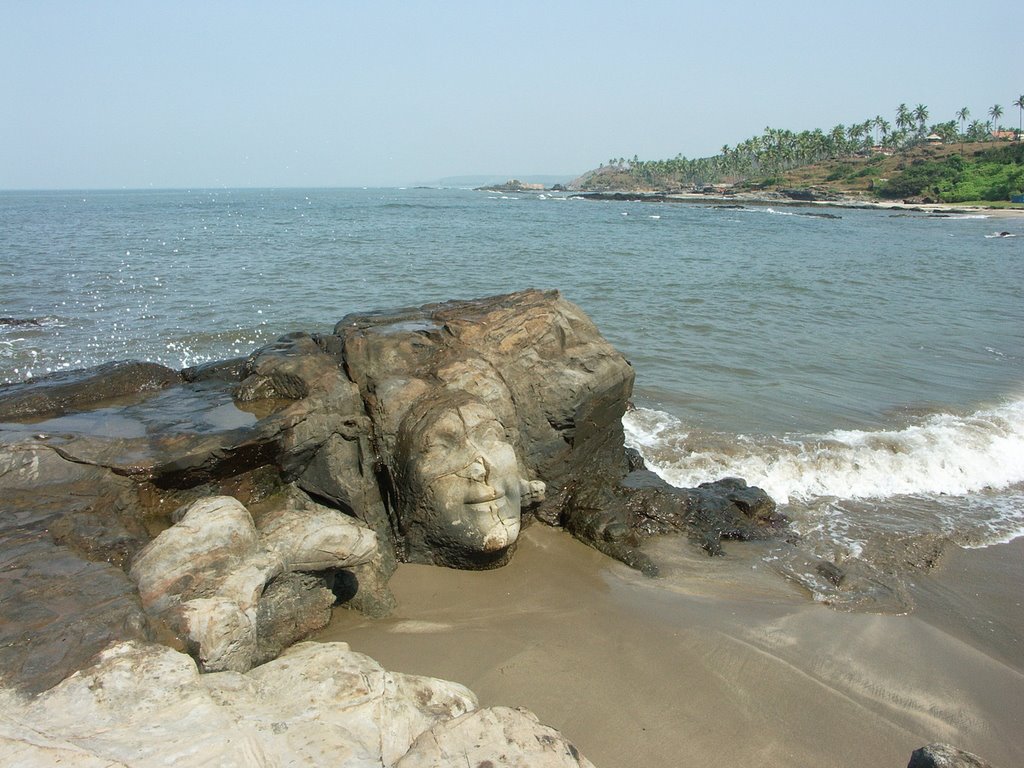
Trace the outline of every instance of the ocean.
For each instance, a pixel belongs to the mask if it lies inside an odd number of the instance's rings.
[[[117,359],[146,359],[177,367],[243,354],[292,330],[329,331],[345,313],[535,288],[556,288],[584,309],[637,370],[636,407],[625,420],[628,439],[667,481],[685,487],[731,475],[763,487],[780,503],[809,552],[832,561],[859,559],[883,570],[891,565],[893,540],[941,538],[973,548],[1024,537],[1024,237],[994,237],[1002,229],[1024,235],[1020,219],[808,207],[585,201],[560,193],[505,195],[469,189],[377,189],[0,192],[0,383]],[[820,597],[830,588],[784,563],[778,567]]]

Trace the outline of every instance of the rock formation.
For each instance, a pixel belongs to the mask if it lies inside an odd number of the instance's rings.
[[[0,388],[0,593],[7,619],[0,630],[0,664],[6,683],[35,693],[52,687],[115,643],[159,640],[190,653],[203,671],[267,676],[270,659],[324,625],[336,600],[378,616],[394,603],[386,583],[398,560],[465,568],[498,567],[513,556],[520,528],[534,519],[563,527],[583,541],[651,575],[658,570],[641,549],[644,537],[683,532],[714,555],[721,539],[775,536],[786,525],[765,493],[735,479],[683,491],[666,486],[626,452],[621,420],[632,392],[633,369],[579,309],[554,292],[525,291],[518,294],[345,316],[328,335],[293,333],[247,356],[175,372],[152,364],[117,363]],[[422,721],[430,740],[402,765],[441,764],[446,751],[501,721],[510,735],[543,728],[514,709],[436,727]],[[530,764],[586,764],[573,748],[545,731]],[[236,678],[219,678],[240,690],[253,684]],[[120,760],[116,752],[98,751],[102,759]]]
[[[303,498],[276,504],[256,524],[247,509],[232,496],[202,498],[181,512],[180,520],[157,536],[135,558],[128,574],[137,586],[143,606],[149,615],[162,621],[195,658],[202,671],[246,671],[256,664],[273,659],[285,647],[327,624],[335,598],[332,588],[334,571],[372,564],[378,553],[376,534],[347,516]],[[296,573],[307,573],[306,579],[287,578]],[[324,570],[331,574],[328,578],[318,575]]]
[[[907,768],[992,768],[991,764],[974,754],[947,744],[937,744],[928,745],[914,751],[908,764]]]
[[[0,762],[5,765],[134,766],[178,765],[183,766],[219,765],[240,767],[282,765],[392,766],[419,736],[434,725],[477,710],[476,696],[458,683],[389,672],[367,656],[350,651],[345,644],[299,643],[276,659],[245,674],[224,672],[201,675],[187,655],[157,645],[130,642],[116,645],[99,654],[94,664],[31,700],[9,692],[0,695]]]

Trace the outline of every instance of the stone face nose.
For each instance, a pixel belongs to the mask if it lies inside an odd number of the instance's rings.
[[[479,456],[473,462],[468,465],[465,471],[465,475],[470,479],[480,482],[485,482],[488,474],[488,467],[485,460]]]

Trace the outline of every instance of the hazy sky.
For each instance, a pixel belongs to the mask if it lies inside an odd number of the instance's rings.
[[[899,103],[928,105],[932,122],[950,119],[964,105],[980,120],[994,103],[1003,105],[1005,125],[1018,125],[1014,100],[1024,92],[1021,60],[1024,7],[1020,2],[873,2],[683,2],[515,1],[195,2],[1,0],[0,5],[0,189],[50,188],[400,185],[464,174],[578,174],[614,157],[707,156],[772,126],[799,130],[860,121],[880,113],[892,122]]]

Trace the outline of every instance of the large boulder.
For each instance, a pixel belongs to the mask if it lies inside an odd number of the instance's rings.
[[[31,765],[111,766],[202,766],[343,765],[354,768],[390,766],[403,756],[419,735],[436,724],[475,710],[477,703],[472,693],[456,683],[386,671],[369,657],[351,651],[345,644],[300,643],[275,660],[244,674],[229,672],[200,675],[191,658],[163,646],[125,642],[98,655],[96,663],[31,700],[0,689],[0,764]]]
[[[547,486],[562,485],[582,461],[597,462],[621,475],[625,469],[621,419],[635,378],[630,364],[606,342],[586,315],[555,292],[526,291],[503,296],[346,316],[334,329],[342,340],[346,370],[359,388],[373,423],[373,445],[384,470],[380,477],[399,554],[406,559],[459,567],[493,567],[506,561],[513,551],[522,513],[543,500]]]
[[[593,768],[593,764],[579,753],[577,748],[560,733],[540,723],[534,714],[522,708],[493,707],[472,712],[450,720],[443,720],[418,737],[409,750],[396,764],[396,768],[444,768],[461,764],[491,768]]]
[[[201,499],[176,515],[181,518],[140,551],[128,572],[137,585],[144,608],[155,619],[159,619],[195,658],[203,671],[244,670],[273,657],[290,644],[327,625],[334,602],[333,581],[334,571],[380,562],[375,533],[339,512],[289,494],[263,505],[258,528],[249,511],[236,498],[223,496]],[[309,572],[327,572],[316,577]]]

